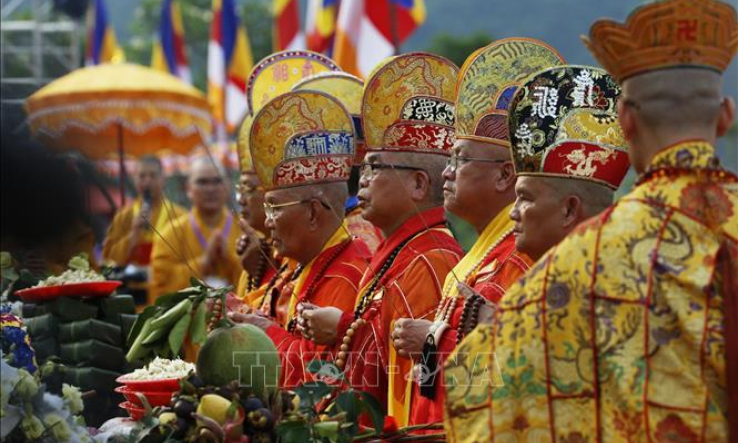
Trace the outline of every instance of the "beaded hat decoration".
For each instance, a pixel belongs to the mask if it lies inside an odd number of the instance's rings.
[[[614,79],[601,69],[584,66],[562,66],[544,70],[528,79],[517,92],[510,106],[509,131],[513,161],[518,175],[556,176],[586,180],[602,184],[614,189],[619,186],[629,167],[626,142],[618,122],[616,105],[620,95],[620,88]]]
[[[247,86],[247,95],[249,112],[254,115],[270,100],[281,94],[289,92],[298,81],[322,72],[335,71],[340,71],[339,67],[330,59],[320,54],[309,51],[283,51],[272,54],[263,59],[252,69]]]
[[[354,123],[356,152],[354,163],[357,164],[361,162],[365,154],[364,143],[361,120],[361,104],[364,84],[362,80],[348,73],[338,71],[336,72],[325,72],[311,76],[300,81],[293,86],[292,90],[314,90],[326,93],[339,100],[350,113]]]
[[[727,3],[715,0],[667,0],[644,5],[633,11],[624,24],[608,20],[598,20],[591,26],[589,37],[582,37],[588,49],[606,70],[620,82],[632,76],[660,69],[683,67],[701,67],[723,72],[730,63],[738,48],[738,20],[735,8]]]
[[[254,168],[249,147],[249,142],[250,132],[253,121],[253,116],[250,114],[246,114],[239,130],[236,145],[240,168],[241,172],[254,172]]]
[[[479,49],[469,56],[460,71],[456,94],[456,137],[481,141],[509,147],[507,122],[509,105],[519,85],[531,75],[543,69],[565,64],[563,58],[557,51],[541,41],[527,38],[509,38],[496,41],[488,46]]]
[[[388,151],[415,152],[450,155],[450,150],[455,141],[454,97],[458,68],[450,61],[442,57],[425,53],[409,53],[388,59],[373,72],[365,86],[362,107],[363,127],[367,151]]]
[[[354,156],[354,132],[352,119],[345,107],[335,98],[322,92],[314,91],[295,91],[278,96],[265,105],[255,116],[250,135],[250,145],[253,164],[262,186],[267,190],[288,187],[348,180]]]

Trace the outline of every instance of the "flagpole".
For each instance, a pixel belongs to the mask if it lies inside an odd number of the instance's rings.
[[[393,46],[394,50],[394,55],[399,55],[400,53],[399,37],[398,33],[396,4],[394,0],[387,0],[389,4],[390,20],[390,32]]]

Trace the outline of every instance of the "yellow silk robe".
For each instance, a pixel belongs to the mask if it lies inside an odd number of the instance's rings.
[[[144,262],[137,257],[131,257],[135,254],[137,245],[151,244],[156,231],[161,232],[175,220],[186,213],[186,209],[165,199],[153,207],[149,219],[154,229],[142,230],[136,246],[130,247],[131,237],[131,231],[134,219],[140,213],[141,205],[140,197],[117,212],[108,230],[103,246],[103,261],[111,261],[120,266],[132,263],[143,265],[148,265],[150,261],[150,255]]]
[[[220,277],[232,285],[236,284],[242,271],[241,265],[235,250],[235,245],[241,233],[236,224],[236,219],[224,209],[218,226],[209,229],[202,221],[196,210],[187,213],[177,219],[170,225],[160,232],[161,236],[155,236],[153,244],[149,296],[149,302],[153,303],[156,297],[190,286],[190,276],[205,278],[198,262],[205,252],[205,248],[215,230],[228,231],[226,257],[216,265],[214,276]],[[205,242],[205,247],[192,225],[192,217]]]
[[[446,397],[445,422],[448,442],[596,442],[727,441],[727,410],[724,320],[725,297],[738,292],[728,287],[727,269],[738,271],[738,177],[719,169],[713,146],[703,142],[687,142],[660,151],[637,187],[610,209],[582,225],[548,253],[502,298],[494,324],[477,327],[445,362]],[[723,261],[723,250],[733,258]]]

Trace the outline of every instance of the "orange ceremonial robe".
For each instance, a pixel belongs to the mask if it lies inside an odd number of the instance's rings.
[[[389,414],[394,416],[400,427],[408,423],[411,406],[411,384],[406,378],[413,366],[411,360],[397,356],[391,341],[390,334],[396,320],[402,318],[431,319],[441,298],[442,283],[446,275],[456,264],[464,253],[445,225],[443,208],[433,208],[412,217],[380,244],[363,279],[357,302],[369,289],[395,250],[399,250],[394,260],[382,275],[372,295],[372,300],[361,316],[367,323],[356,330],[352,338],[345,367],[348,381],[352,387],[371,393],[386,407]],[[354,319],[355,313],[353,308],[345,310],[339,325],[338,342],[334,350],[334,355],[338,354],[345,333]]]
[[[309,362],[326,354],[325,347],[316,345],[311,341],[304,338],[295,328],[297,305],[301,303],[311,303],[322,307],[333,306],[345,311],[353,309],[359,284],[370,258],[370,252],[361,240],[350,237],[344,225],[335,232],[319,255],[307,264],[294,271],[281,287],[276,303],[277,325],[270,326],[266,332],[279,351],[282,365],[281,378],[281,386],[292,389],[311,379],[306,368]]]
[[[513,223],[509,218],[510,207],[502,210],[485,228],[467,255],[446,278],[441,309],[455,306],[450,317],[449,328],[445,330],[437,344],[438,373],[435,378],[435,395],[433,399],[422,396],[418,384],[414,384],[413,393],[415,404],[410,424],[443,423],[444,390],[442,366],[445,359],[455,348],[459,338],[460,319],[464,310],[464,299],[459,296],[456,287],[458,278],[492,303],[498,303],[508,288],[527,272],[532,263],[528,256],[517,251],[515,247],[515,238],[512,234]]]

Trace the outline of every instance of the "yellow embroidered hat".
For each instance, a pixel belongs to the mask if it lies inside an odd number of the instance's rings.
[[[701,67],[723,72],[730,63],[738,48],[738,18],[734,6],[715,0],[667,0],[644,5],[633,11],[624,24],[608,20],[600,20],[591,25],[589,37],[582,37],[589,50],[605,69],[620,82],[632,76],[660,69],[682,67]]]
[[[454,97],[458,68],[450,61],[442,57],[426,53],[409,53],[388,59],[373,71],[365,86],[362,107],[362,120],[367,151],[392,151],[417,152],[450,155],[450,150],[455,141],[454,122]]]
[[[253,164],[262,186],[267,190],[271,189],[348,180],[350,174],[354,152],[354,132],[352,119],[345,107],[334,97],[319,91],[295,91],[278,96],[265,105],[255,116],[250,133],[250,145]]]
[[[528,38],[509,38],[496,41],[489,45],[479,49],[469,56],[460,70],[456,93],[455,109],[456,115],[456,137],[481,141],[509,147],[507,122],[509,105],[516,91],[524,80],[540,70],[564,64],[563,58],[555,49],[540,41]]]
[[[343,72],[338,71],[334,72],[323,72],[304,79],[295,84],[292,89],[295,90],[314,90],[326,93],[339,100],[349,112],[354,122],[355,138],[355,163],[360,163],[364,156],[365,152],[361,121],[361,104],[364,84],[362,80],[350,74]]]
[[[248,108],[253,116],[270,100],[281,94],[288,92],[298,81],[322,72],[335,71],[340,71],[339,67],[330,59],[320,54],[309,51],[282,51],[271,55],[263,59],[252,69],[247,86]]]
[[[626,142],[617,118],[617,104],[620,94],[620,88],[614,78],[601,69],[584,66],[562,66],[544,70],[529,78],[517,91],[510,106],[509,117],[509,135],[513,160],[518,175],[554,176],[587,180],[605,185],[617,190],[629,167]]]
[[[253,122],[253,118],[251,114],[246,114],[239,130],[236,145],[240,168],[241,172],[254,172],[249,145],[250,130]]]

